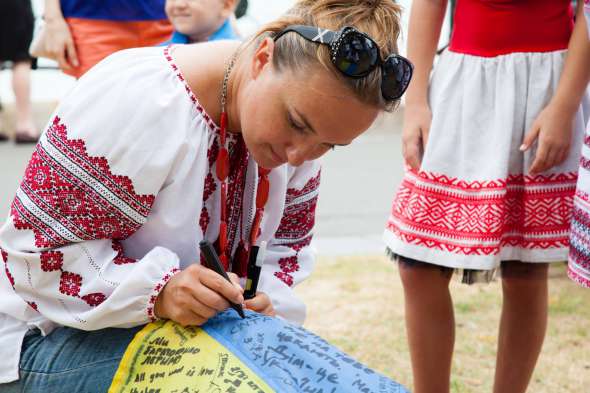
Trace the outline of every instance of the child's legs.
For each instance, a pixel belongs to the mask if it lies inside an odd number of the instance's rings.
[[[31,63],[28,59],[24,61],[20,61],[15,63],[12,70],[12,78],[13,90],[15,95],[16,113],[16,130],[22,132],[28,133],[32,135],[35,133],[35,128],[33,118],[30,91],[30,85]]]
[[[548,263],[525,263],[512,261],[503,263],[502,268],[503,302],[498,342],[498,348],[494,392],[500,393],[525,392],[537,361],[544,340],[547,322],[548,285],[547,280]]]
[[[414,393],[449,392],[451,362],[454,343],[455,325],[452,301],[449,289],[449,282],[452,275],[452,269],[401,258],[399,265],[399,270],[404,289],[405,299],[406,325],[411,357],[414,380]]]
[[[142,327],[127,329],[117,329],[113,328],[87,332],[70,328],[58,328],[46,337],[42,337],[38,331],[25,337],[20,364],[20,380],[10,384],[0,386],[0,391],[4,393],[20,392],[25,393],[42,392],[69,393],[73,392],[102,393],[107,392],[120,361],[128,345],[136,334]]]

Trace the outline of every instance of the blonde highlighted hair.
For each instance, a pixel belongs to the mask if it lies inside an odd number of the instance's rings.
[[[392,0],[299,0],[288,12],[278,19],[264,26],[253,39],[257,44],[266,37],[273,37],[289,25],[308,25],[315,26],[336,31],[345,26],[351,26],[362,32],[368,34],[378,45],[383,58],[392,53],[397,53],[397,42],[400,32],[400,20],[401,8]],[[379,66],[367,76],[359,79],[350,78],[343,75],[335,68],[331,62],[329,47],[308,41],[297,34],[291,33],[283,36],[275,42],[273,65],[280,71],[286,68],[293,70],[308,70],[310,66],[317,65],[324,67],[345,83],[360,101],[387,111],[391,111],[397,106],[397,102],[385,101],[381,93],[381,70]]]

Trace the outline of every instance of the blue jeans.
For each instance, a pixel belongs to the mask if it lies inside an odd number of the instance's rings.
[[[38,330],[27,333],[23,343],[20,364],[20,380],[6,384],[0,384],[0,393],[102,393],[107,392],[120,361],[128,345],[132,340],[134,336],[143,326],[134,328],[126,329],[111,328],[95,331],[83,331],[71,328],[58,328],[46,337],[41,336]]]

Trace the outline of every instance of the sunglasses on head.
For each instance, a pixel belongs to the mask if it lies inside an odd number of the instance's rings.
[[[287,32],[294,32],[306,39],[313,42],[326,45],[330,47],[331,60],[335,67],[343,74],[352,78],[362,78],[371,73],[376,67],[380,66],[382,71],[381,91],[385,100],[391,101],[400,99],[410,83],[413,71],[413,65],[408,59],[396,54],[391,54],[383,60],[378,46],[372,38],[365,34],[360,32],[353,27],[345,27],[336,32],[318,27],[303,25],[290,25],[273,37],[275,42]]]

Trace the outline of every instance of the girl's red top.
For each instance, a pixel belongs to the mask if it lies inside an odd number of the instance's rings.
[[[569,39],[573,29],[573,11],[569,0],[457,0],[454,18],[453,30],[449,48],[451,51],[479,56],[490,57],[517,52],[545,52],[559,50],[567,48]]]

